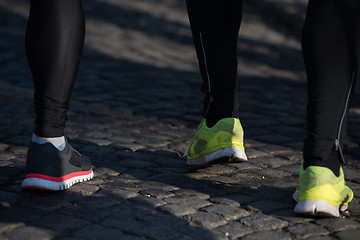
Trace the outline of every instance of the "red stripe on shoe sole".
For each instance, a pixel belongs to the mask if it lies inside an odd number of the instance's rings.
[[[35,178],[47,180],[55,182],[62,182],[71,179],[71,178],[83,176],[91,174],[93,170],[91,169],[88,171],[84,171],[74,172],[61,177],[54,177],[41,174],[28,174],[24,177],[27,179],[28,178]]]

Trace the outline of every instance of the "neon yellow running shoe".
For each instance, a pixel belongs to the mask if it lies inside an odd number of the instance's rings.
[[[224,118],[219,121],[211,128],[207,127],[206,123],[206,119],[203,119],[199,126],[195,135],[190,144],[188,153],[187,162],[188,165],[201,165],[209,163],[216,160],[224,159],[231,160],[235,159],[237,160],[246,161],[247,157],[244,150],[243,137],[244,133],[239,119],[235,118]]]
[[[340,173],[338,177],[329,169],[325,167],[315,166],[311,166],[304,170],[301,164],[300,177],[300,185],[293,195],[294,200],[297,201],[294,211],[299,214],[310,216],[325,217],[340,217],[340,211],[346,211],[348,204],[353,198],[353,193],[351,189],[345,185],[343,169],[340,167]]]

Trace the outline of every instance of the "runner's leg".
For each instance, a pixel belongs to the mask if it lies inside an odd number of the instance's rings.
[[[239,108],[237,92],[237,42],[242,16],[242,0],[229,0],[225,1],[217,0],[187,0],[187,6],[192,32],[198,58],[203,83],[202,90],[205,94],[204,105],[204,116],[206,117],[208,126],[210,127],[223,118],[232,117],[238,118]]]
[[[81,0],[30,0],[30,12],[26,34],[26,51],[29,64],[33,77],[35,89],[34,101],[36,116],[36,127],[35,131],[36,135],[43,137],[56,137],[63,136],[68,107],[74,81],[77,71],[84,43],[85,23]]]

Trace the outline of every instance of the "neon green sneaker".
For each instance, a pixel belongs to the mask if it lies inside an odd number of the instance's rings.
[[[188,165],[201,165],[209,163],[213,161],[225,158],[246,161],[247,157],[244,150],[243,137],[244,133],[241,125],[239,119],[235,118],[224,118],[219,121],[211,128],[207,127],[206,123],[206,119],[203,119],[199,126],[195,135],[190,144],[188,153],[187,162]]]
[[[295,213],[311,216],[324,217],[339,217],[340,215],[339,211],[346,211],[348,204],[353,198],[353,193],[351,189],[345,185],[343,169],[340,167],[340,173],[338,177],[329,169],[325,167],[315,166],[311,166],[304,170],[301,164],[300,177],[300,185],[292,196],[297,203],[294,209]]]

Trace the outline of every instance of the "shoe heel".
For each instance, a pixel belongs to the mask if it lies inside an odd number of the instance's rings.
[[[294,210],[297,214],[309,216],[324,217],[339,217],[340,215],[339,211],[339,207],[323,201],[315,200],[301,200],[303,201],[298,201],[296,205]]]

